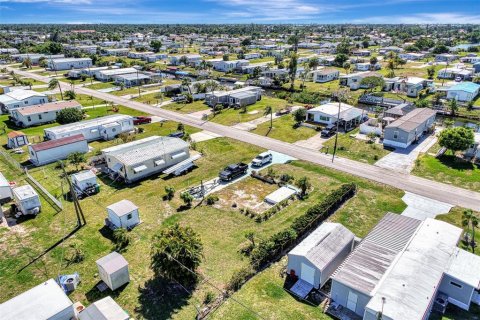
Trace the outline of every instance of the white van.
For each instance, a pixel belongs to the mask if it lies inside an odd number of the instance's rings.
[[[252,161],[252,166],[256,167],[260,167],[268,163],[272,162],[272,154],[269,152],[263,152],[255,157]]]

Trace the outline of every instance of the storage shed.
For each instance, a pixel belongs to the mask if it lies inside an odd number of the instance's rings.
[[[113,229],[120,228],[130,229],[140,223],[139,213],[138,208],[134,203],[128,200],[122,200],[107,207],[108,220],[107,224]]]
[[[129,276],[128,263],[122,255],[116,252],[113,252],[95,261],[100,275],[101,280],[113,291],[129,282],[130,280]]]
[[[30,157],[30,161],[37,166],[42,165],[60,160],[66,159],[68,155],[75,152],[86,153],[89,151],[87,141],[82,134],[78,134],[74,135],[61,138],[47,141],[33,145],[28,146]]]
[[[17,320],[21,319],[36,320],[71,320],[74,316],[74,310],[72,302],[64,292],[52,278],[45,282],[1,304],[0,305],[0,318],[3,320]]]
[[[7,136],[8,140],[7,145],[8,148],[12,149],[21,147],[29,144],[28,138],[23,132],[19,131],[12,131],[7,134]]]
[[[90,170],[86,170],[73,174],[71,177],[72,184],[77,194],[81,195],[80,197],[96,193],[99,191],[99,185],[97,182],[97,178],[95,174]]]
[[[109,296],[95,302],[79,313],[78,317],[79,320],[126,320],[130,319],[129,315]]]
[[[11,186],[9,182],[0,171],[0,203],[7,201],[13,198],[12,190]]]
[[[28,185],[17,187],[13,189],[13,195],[19,214],[28,215],[32,214],[34,215],[38,214],[41,210],[41,204],[39,196],[32,186]]]
[[[314,288],[320,289],[353,249],[355,237],[353,233],[339,223],[333,223],[325,222],[316,229],[298,245],[288,253],[288,261],[287,272],[294,274]]]

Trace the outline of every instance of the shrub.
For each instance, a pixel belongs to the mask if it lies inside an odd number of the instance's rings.
[[[204,300],[203,298],[203,302],[206,306],[207,305],[212,302],[215,298],[215,294],[213,292],[209,291],[205,294]]]
[[[116,246],[116,250],[120,251],[121,250],[125,249],[128,245],[130,241],[130,235],[128,232],[125,228],[118,228],[114,230],[113,235],[113,239]]]
[[[67,124],[77,122],[83,119],[83,115],[82,111],[74,108],[66,108],[68,109],[63,109],[58,112],[57,117],[57,122],[60,124]]]
[[[166,200],[170,200],[173,199],[175,191],[174,187],[169,186],[165,186],[165,198]]]
[[[208,195],[206,198],[206,203],[207,205],[211,205],[215,204],[215,202],[219,201],[219,197],[216,195]]]
[[[193,196],[188,192],[184,192],[182,193],[181,193],[180,197],[184,202],[186,207],[191,207],[193,200]]]
[[[233,292],[238,290],[255,274],[254,270],[250,267],[244,267],[233,274],[232,278],[229,281],[227,285],[226,289]]]

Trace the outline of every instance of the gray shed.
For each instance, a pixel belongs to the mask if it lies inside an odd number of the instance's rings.
[[[109,224],[113,229],[120,228],[130,229],[140,223],[139,213],[138,208],[133,202],[124,199],[111,205],[107,207],[108,216],[108,220]]]
[[[320,288],[325,284],[332,274],[348,255],[352,251],[355,237],[353,233],[339,223],[334,223],[326,222],[321,225],[299,244],[288,253],[288,261],[287,272],[294,272],[298,277],[316,288]]]
[[[122,255],[116,252],[113,252],[103,257],[96,261],[101,280],[103,280],[112,291],[122,286],[130,281],[128,267],[128,263]]]
[[[95,302],[82,311],[78,316],[78,320],[126,320],[130,319],[129,315],[109,296]]]

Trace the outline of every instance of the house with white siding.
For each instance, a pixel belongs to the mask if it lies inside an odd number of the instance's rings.
[[[6,113],[14,109],[29,106],[41,104],[48,102],[48,98],[46,94],[38,92],[31,90],[18,89],[7,92],[0,96],[0,106],[2,113]]]
[[[338,70],[334,68],[325,68],[321,69],[312,71],[313,78],[313,82],[322,83],[323,83],[335,80],[339,78],[340,74],[339,70]]]
[[[29,160],[36,166],[38,166],[66,159],[70,154],[75,152],[86,153],[89,151],[87,141],[82,134],[77,134],[71,136],[60,138],[55,140],[51,140],[28,146],[28,150],[30,158]]]
[[[60,59],[49,59],[48,62],[48,67],[49,69],[58,71],[65,70],[78,69],[87,68],[91,66],[92,66],[92,59],[90,58],[62,58]]]
[[[17,126],[22,127],[28,127],[56,121],[57,115],[61,110],[73,108],[81,111],[82,106],[77,101],[73,100],[67,101],[59,101],[25,107],[10,110],[10,118]]]

